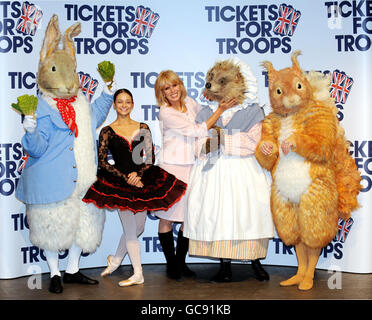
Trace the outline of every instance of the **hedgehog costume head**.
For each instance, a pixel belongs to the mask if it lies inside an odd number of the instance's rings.
[[[251,103],[258,102],[257,95],[257,81],[248,64],[235,57],[233,58],[217,62],[208,72],[206,78],[205,90],[204,90],[203,94],[209,101],[219,101],[223,98],[227,99],[236,97],[238,105],[242,105],[245,101]]]

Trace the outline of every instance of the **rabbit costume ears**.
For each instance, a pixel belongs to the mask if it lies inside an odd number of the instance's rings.
[[[40,53],[40,63],[42,63],[57,49],[61,39],[61,34],[59,28],[58,21],[58,17],[55,13],[50,20],[47,27],[44,38],[42,46]],[[75,59],[75,46],[72,38],[80,34],[81,30],[81,25],[79,21],[68,28],[65,32],[63,39],[63,50],[67,52],[69,55]]]

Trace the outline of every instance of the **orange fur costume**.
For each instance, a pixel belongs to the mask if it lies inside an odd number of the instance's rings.
[[[337,232],[339,218],[346,219],[350,217],[350,213],[358,207],[357,196],[361,188],[361,178],[354,161],[348,152],[348,145],[342,128],[337,118],[337,109],[329,94],[329,78],[318,72],[312,71],[306,74],[301,70],[297,60],[300,51],[295,51],[292,55],[292,67],[276,71],[270,62],[266,61],[261,64],[268,70],[269,84],[269,93],[272,111],[263,122],[261,140],[256,149],[256,157],[261,166],[270,171],[273,179],[271,190],[271,209],[275,225],[279,236],[286,245],[295,245],[298,264],[297,274],[288,280],[281,282],[282,286],[298,285],[299,290],[307,290],[312,289],[314,273],[321,249],[333,239]]]

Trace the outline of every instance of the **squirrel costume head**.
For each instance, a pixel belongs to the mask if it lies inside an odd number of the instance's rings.
[[[302,52],[298,50],[291,54],[292,66],[278,71],[275,70],[271,62],[267,61],[262,62],[263,67],[265,67],[268,72],[269,86],[269,94],[271,106],[274,112],[279,114],[286,115],[295,112],[299,109],[309,104],[309,102],[312,98],[312,88],[307,78],[301,69],[298,62],[297,58]]]
[[[38,86],[41,92],[53,98],[60,98],[67,99],[77,95],[79,87],[79,78],[76,72],[76,64],[75,47],[73,37],[77,36],[81,31],[81,26],[79,22],[74,24],[67,29],[63,37],[63,49],[57,49],[61,39],[61,34],[59,28],[57,15],[54,14],[50,20],[47,26],[40,54],[40,58],[37,77]]]

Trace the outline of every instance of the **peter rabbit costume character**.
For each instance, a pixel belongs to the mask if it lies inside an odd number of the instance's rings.
[[[302,71],[297,60],[300,51],[295,51],[292,55],[292,67],[277,71],[270,62],[266,61],[262,64],[268,70],[269,84],[269,93],[272,111],[264,120],[262,128],[262,136],[255,153],[260,164],[271,172],[273,180],[271,191],[271,208],[274,221],[278,234],[286,245],[295,245],[298,264],[297,274],[289,279],[281,282],[282,286],[297,285],[300,290],[308,290],[312,288],[315,269],[321,249],[333,239],[337,232],[339,218],[348,219],[351,212],[358,207],[357,196],[361,188],[361,177],[353,159],[349,154],[344,132],[337,118],[337,109],[329,94],[329,79],[321,73],[313,71],[306,73]]]
[[[94,252],[100,244],[105,218],[105,214],[93,205],[82,202],[82,198],[96,178],[97,161],[95,137],[95,129],[104,122],[113,101],[111,93],[106,87],[100,96],[90,105],[79,89],[79,80],[76,70],[75,46],[72,38],[81,33],[80,23],[76,23],[67,29],[63,38],[63,49],[57,49],[61,36],[59,29],[57,16],[53,15],[47,27],[41,51],[37,79],[40,91],[35,121],[28,115],[24,121],[25,134],[22,139],[22,145],[29,158],[20,178],[16,192],[17,198],[26,204],[26,212],[29,225],[30,241],[44,251],[51,272],[50,292],[59,293],[63,290],[58,263],[58,251],[69,249],[68,263],[63,279],[64,283],[98,284],[96,280],[90,279],[79,272],[79,260],[81,252]]]

